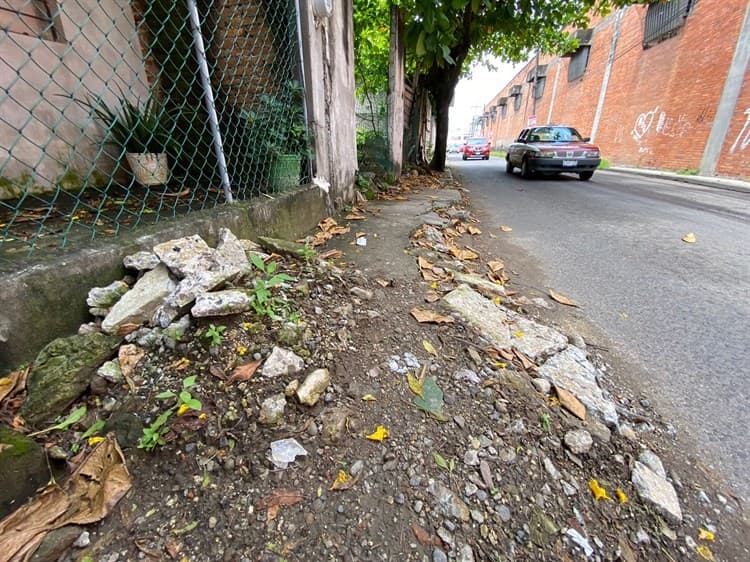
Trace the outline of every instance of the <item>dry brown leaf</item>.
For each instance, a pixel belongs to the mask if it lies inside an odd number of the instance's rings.
[[[333,235],[341,235],[346,234],[350,232],[350,227],[345,227],[337,226],[332,228],[328,231],[328,232]]]
[[[128,335],[133,332],[137,330],[141,327],[141,324],[130,323],[126,323],[119,326],[117,330],[117,335],[123,337]]]
[[[487,262],[487,265],[492,272],[495,273],[500,270],[504,269],[504,262],[500,260],[495,260]]]
[[[26,380],[29,370],[29,366],[27,368],[10,373],[7,377],[0,378],[0,402],[7,397],[16,394],[25,388]]]
[[[412,523],[412,531],[415,537],[419,543],[423,546],[428,546],[431,542],[429,533],[423,528],[416,523]]]
[[[503,232],[511,232],[512,230],[512,228],[508,226],[504,226],[504,225],[500,227],[500,230]]]
[[[131,487],[130,477],[122,454],[112,434],[97,446],[62,486],[55,484],[47,487],[30,502],[20,507],[0,522],[0,551],[7,561],[15,562],[29,559],[50,531],[72,524],[83,525],[94,523],[104,518]]]
[[[268,509],[275,506],[288,506],[293,505],[302,501],[303,497],[302,493],[297,490],[280,488],[273,491],[268,495],[260,499],[256,504],[256,509]]]
[[[226,369],[223,368],[217,365],[209,365],[209,373],[213,376],[217,377],[221,380],[227,380],[226,373]]]
[[[430,310],[420,309],[416,307],[410,310],[410,314],[420,323],[434,323],[438,324],[447,323],[454,323],[454,319],[450,317],[440,314]]]
[[[388,280],[379,279],[375,279],[375,282],[382,287],[385,288],[392,285],[392,282]]]
[[[474,226],[470,225],[467,228],[468,232],[472,235],[478,235],[482,233],[482,231],[478,228]]]
[[[321,253],[317,256],[322,260],[337,259],[344,257],[344,253],[341,251],[336,249],[332,249]]]
[[[346,221],[347,220],[365,220],[366,218],[364,215],[358,214],[352,212],[345,216]]]
[[[549,295],[552,299],[561,304],[573,307],[578,307],[579,305],[565,296],[550,289],[549,291]]]
[[[573,394],[561,387],[555,385],[555,390],[560,404],[566,409],[581,420],[585,420],[586,416],[586,408]]]
[[[257,360],[235,367],[228,381],[230,383],[237,382],[235,381],[244,382],[250,380],[262,362],[262,360]]]
[[[438,292],[434,291],[429,291],[429,292],[425,294],[424,299],[426,302],[431,303],[435,302],[439,300],[440,300],[441,296]]]
[[[467,348],[467,351],[471,358],[478,367],[482,364],[482,358],[480,354],[471,346]]]
[[[121,372],[125,378],[131,378],[139,361],[144,357],[146,351],[133,344],[128,344],[120,346],[118,353],[118,360]]]
[[[419,256],[417,262],[418,260],[418,265],[420,269],[432,269],[434,266],[434,264],[428,261],[428,260],[421,256]]]
[[[421,274],[424,280],[429,281],[439,281],[440,277],[436,275],[430,270],[426,269],[422,269]]]
[[[515,348],[512,349],[515,355],[521,363],[523,369],[527,370],[531,370],[536,368],[536,364],[532,361],[524,354]]]

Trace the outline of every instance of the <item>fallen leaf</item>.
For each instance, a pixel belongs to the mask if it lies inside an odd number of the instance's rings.
[[[715,540],[715,534],[712,532],[702,528],[699,528],[699,533],[698,540],[713,541]]]
[[[190,366],[190,361],[187,357],[183,357],[176,360],[166,367],[169,369],[174,369],[178,371],[182,371]]]
[[[297,490],[280,488],[273,491],[259,500],[256,504],[256,509],[268,509],[274,506],[288,506],[293,505],[302,501],[303,497],[302,493]]]
[[[581,420],[585,420],[586,416],[586,408],[573,394],[561,387],[555,386],[556,393],[562,407],[566,409]]]
[[[416,308],[410,309],[410,313],[419,323],[434,323],[438,324],[447,323],[455,323],[453,318],[428,310]]]
[[[549,295],[552,299],[561,304],[573,307],[578,307],[579,305],[565,296],[550,289],[549,291]]]
[[[366,218],[365,216],[358,214],[352,213],[350,213],[344,217],[347,220],[365,220]]]
[[[5,560],[28,560],[50,531],[69,525],[87,525],[103,519],[131,487],[130,477],[122,454],[112,433],[95,448],[62,486],[56,483],[48,486],[31,501],[17,509],[0,522],[0,551]]]
[[[687,243],[696,243],[697,241],[696,235],[692,232],[686,234],[686,235],[682,237],[682,241],[683,241]]]
[[[487,265],[492,272],[495,273],[500,270],[504,269],[504,262],[503,262],[499,260],[495,260],[488,262]]]
[[[393,282],[386,280],[380,279],[376,279],[375,282],[382,287],[385,288],[393,284],[391,283]]]
[[[347,473],[346,471],[340,470],[336,479],[333,483],[329,490],[337,490],[341,491],[350,489],[355,485],[357,480]]]
[[[473,361],[477,366],[481,366],[482,362],[482,358],[480,354],[472,347],[471,346],[467,348],[467,351],[469,355]]]
[[[426,378],[422,385],[422,394],[414,399],[414,404],[419,408],[440,421],[448,420],[442,410],[443,404],[443,391],[437,384],[434,378]]]
[[[413,522],[412,527],[412,531],[415,537],[419,543],[423,546],[427,546],[431,544],[430,536],[428,532],[420,526]]]
[[[424,299],[426,302],[431,303],[438,301],[441,297],[441,295],[435,291],[429,291],[429,292],[425,294]]]
[[[434,347],[429,341],[425,340],[424,339],[422,343],[425,350],[432,355],[436,357],[438,356],[438,354]]]
[[[257,360],[245,364],[239,365],[233,370],[232,374],[227,382],[232,383],[236,381],[243,382],[250,380],[259,367],[263,360]]]
[[[378,426],[375,431],[371,434],[367,435],[366,438],[373,441],[381,442],[390,435],[386,428],[382,426]]]
[[[445,470],[449,470],[449,465],[445,458],[440,455],[439,453],[435,452],[433,452],[433,458],[437,466]]]
[[[521,363],[522,368],[527,371],[529,371],[536,368],[536,364],[524,354],[517,349],[513,348],[514,353]]]
[[[117,330],[117,335],[122,337],[126,336],[135,331],[139,329],[141,326],[140,324],[132,323],[126,323],[119,326]]]
[[[14,395],[25,389],[26,381],[30,367],[10,373],[8,377],[4,377],[0,379],[0,402],[7,397]]]
[[[342,251],[335,249],[331,249],[324,252],[318,253],[318,258],[325,261],[332,259],[339,259],[345,256]]]
[[[706,560],[710,562],[717,562],[710,548],[706,545],[701,545],[696,547],[696,550],[701,557]]]
[[[408,385],[411,391],[416,395],[422,397],[422,388],[423,382],[416,377],[410,373],[407,373],[407,379]]]
[[[478,228],[474,226],[470,225],[467,228],[468,232],[472,235],[478,235],[482,233],[482,231]]]
[[[624,491],[619,488],[617,488],[615,492],[615,494],[620,504],[628,503],[629,500],[627,496]]]
[[[607,494],[606,489],[602,488],[599,484],[594,478],[589,481],[589,487],[592,492],[594,496],[595,500],[605,499],[606,500],[611,500]]]
[[[422,269],[432,269],[433,266],[434,268],[434,264],[430,262],[421,256],[419,256],[417,262],[418,260],[418,266]]]
[[[512,228],[508,226],[501,226],[500,229],[503,232],[511,232],[512,230]]]
[[[361,400],[366,401],[376,401],[376,398],[371,394],[364,394],[366,395],[362,396]]]
[[[133,344],[128,344],[120,346],[118,353],[118,362],[122,373],[125,378],[131,378],[139,361],[144,357],[146,351]]]

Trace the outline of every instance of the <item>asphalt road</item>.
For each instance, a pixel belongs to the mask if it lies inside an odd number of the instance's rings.
[[[590,182],[579,181],[573,176],[524,180],[517,174],[506,176],[502,159],[464,162],[452,154],[448,162],[470,190],[475,207],[481,209],[483,230],[512,226],[511,234],[497,233],[498,248],[532,262],[540,278],[532,282],[543,288],[553,288],[580,303],[586,320],[597,326],[632,370],[624,374],[639,396],[644,396],[677,428],[679,440],[702,454],[703,461],[743,497],[750,499],[750,440],[748,436],[750,401],[750,193],[690,185],[684,183],[611,172],[597,172]],[[688,231],[696,234],[697,243],[691,245],[680,240]]]

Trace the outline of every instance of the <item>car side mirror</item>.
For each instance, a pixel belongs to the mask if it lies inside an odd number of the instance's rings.
[[[590,142],[591,138],[592,137],[583,137],[583,142]]]

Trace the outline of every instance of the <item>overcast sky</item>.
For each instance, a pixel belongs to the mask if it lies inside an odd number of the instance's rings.
[[[470,79],[462,79],[456,87],[453,104],[450,110],[450,137],[455,136],[468,131],[473,116],[482,113],[483,106],[493,98],[515,75],[518,70],[524,63],[515,66],[510,64],[496,64],[497,70],[491,71],[483,66],[475,67]]]

